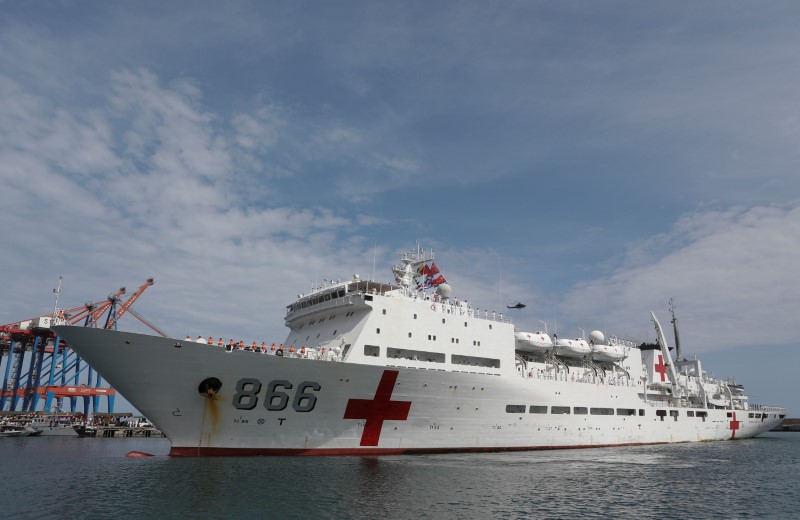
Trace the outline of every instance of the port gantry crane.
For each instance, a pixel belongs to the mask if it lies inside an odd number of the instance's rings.
[[[97,412],[100,396],[107,396],[109,413],[113,412],[115,389],[102,387],[102,378],[87,364],[75,353],[49,329],[51,324],[83,325],[89,327],[98,327],[102,317],[106,313],[106,319],[103,328],[116,330],[119,319],[128,312],[161,336],[167,336],[132,309],[132,305],[155,281],[149,277],[131,296],[123,300],[126,290],[125,286],[103,300],[56,312],[52,317],[44,316],[0,326],[0,368],[6,351],[8,355],[5,363],[3,384],[0,388],[0,411],[16,409],[22,399],[22,411],[35,411],[40,398],[45,397],[44,411],[50,411],[53,404],[53,399],[57,399],[60,408],[64,397],[69,398],[70,411],[75,410],[77,397],[84,397],[84,413],[88,412],[89,399],[93,402],[93,412]],[[31,350],[28,372],[23,374],[24,358],[27,350]],[[87,383],[81,384],[81,373],[88,368]],[[47,384],[42,387],[42,375],[49,371]]]

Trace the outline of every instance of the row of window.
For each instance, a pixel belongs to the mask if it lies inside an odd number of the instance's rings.
[[[387,312],[386,309],[382,309],[382,314],[386,316]],[[446,324],[446,318],[441,318],[442,324]],[[464,327],[468,327],[468,321],[463,321]],[[418,316],[415,312],[413,315],[413,319],[418,319]],[[488,324],[488,327],[491,331],[492,327],[492,324]]]
[[[386,356],[390,359],[404,359],[416,361],[424,361],[438,363],[446,363],[448,357],[443,353],[410,349],[392,348],[390,347],[386,349]],[[454,354],[451,357],[451,363],[455,365],[474,366],[496,368],[500,368],[500,359]],[[364,355],[371,357],[381,357],[381,347],[374,345],[364,345]]]
[[[325,322],[326,317],[322,317],[318,320],[314,319],[308,322],[308,326],[312,326],[316,323],[321,323]],[[350,317],[354,315],[356,311],[350,311],[345,314],[345,317]],[[337,314],[332,314],[326,319],[330,321],[336,318]],[[298,326],[297,330],[301,330],[305,325],[302,324]]]
[[[571,413],[575,415],[598,415],[637,416],[637,409],[596,407],[598,408],[559,406],[550,406],[549,413],[555,415],[562,415]],[[527,405],[508,404],[506,407],[506,413],[524,413],[539,414],[548,414],[548,406],[538,405],[525,406]],[[698,417],[704,420],[708,414],[704,411],[698,411],[686,410],[686,417]],[[656,410],[656,416],[661,418],[662,422],[667,415],[667,410]],[[669,410],[669,416],[677,420],[679,414],[679,410]],[[638,409],[638,416],[645,416],[645,409]]]
[[[596,408],[580,407],[558,406],[551,406],[549,409],[551,414],[558,415],[568,414],[583,415],[615,415],[615,408]],[[506,413],[526,413],[526,409],[530,414],[548,414],[548,406],[538,405],[530,405],[532,406],[508,404],[506,407]],[[635,409],[616,408],[616,415],[623,416],[635,416],[637,412]],[[645,409],[639,409],[637,413],[641,416],[645,415]]]
[[[343,288],[336,291],[324,294],[309,300],[296,303],[290,306],[291,310],[294,311],[315,305],[321,302],[342,297],[345,295],[345,289]]]
[[[436,335],[427,334],[427,341],[434,341],[438,340]],[[460,339],[458,338],[451,337],[451,343],[456,344],[460,344]],[[473,340],[473,346],[479,346],[481,345],[480,341]],[[380,334],[381,330],[380,328],[376,328],[376,334]],[[408,332],[408,338],[412,338],[412,332]]]

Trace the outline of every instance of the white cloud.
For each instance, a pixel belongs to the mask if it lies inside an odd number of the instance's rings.
[[[47,295],[30,283],[34,279],[44,287],[63,273],[65,280],[65,306],[78,299],[97,300],[118,286],[154,276],[157,284],[149,293],[161,292],[162,298],[149,295],[136,305],[150,321],[182,337],[187,327],[200,334],[282,335],[281,308],[298,289],[305,286],[307,273],[333,274],[350,271],[352,252],[340,253],[351,245],[356,223],[325,206],[297,210],[273,200],[271,204],[243,205],[232,190],[237,174],[233,168],[243,152],[242,133],[248,133],[256,149],[272,138],[264,127],[272,122],[269,112],[259,112],[260,120],[235,115],[232,125],[203,106],[201,92],[188,82],[178,80],[164,87],[152,72],[143,70],[119,70],[112,75],[111,102],[81,115],[67,106],[58,106],[26,91],[10,78],[0,77],[0,116],[0,129],[6,138],[0,141],[0,178],[12,200],[11,219],[3,219],[0,229],[9,252],[2,282],[8,293],[21,295],[14,308],[23,315],[46,306]],[[270,326],[255,320],[265,307],[270,309]],[[253,177],[249,179],[255,189],[266,180]],[[337,238],[343,228],[350,236],[340,244]]]
[[[782,207],[764,206],[684,215],[669,232],[631,247],[631,257],[637,258],[607,277],[579,284],[557,305],[572,335],[576,326],[602,329],[606,323],[609,331],[636,336],[640,339],[652,339],[654,335],[648,319],[648,311],[654,310],[664,326],[667,322],[666,300],[675,298],[684,342],[694,352],[758,345],[788,344],[796,340],[796,331],[790,325],[800,313],[800,279],[794,274],[800,262],[800,204]]]

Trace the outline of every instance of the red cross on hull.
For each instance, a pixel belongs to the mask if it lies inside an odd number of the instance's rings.
[[[378,446],[382,428],[384,421],[389,420],[403,421],[407,420],[412,401],[392,401],[391,397],[399,372],[391,370],[384,371],[373,399],[349,399],[344,415],[344,419],[366,419],[360,443],[360,446]]]
[[[736,430],[740,429],[741,423],[741,422],[736,420],[736,412],[733,412],[733,417],[731,421],[730,422],[729,428],[730,428],[732,432],[731,439],[735,439]]]

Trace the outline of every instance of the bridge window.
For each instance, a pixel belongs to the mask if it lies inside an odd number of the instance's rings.
[[[364,355],[367,356],[375,357],[379,357],[380,353],[380,348],[379,346],[369,345],[365,345],[364,348]]]
[[[506,412],[509,413],[525,413],[525,405],[506,405]]]
[[[529,408],[529,413],[534,414],[546,414],[548,409],[547,406],[531,405]]]
[[[694,411],[688,410],[686,413],[687,417],[694,417],[695,415]]]
[[[635,409],[630,409],[618,408],[616,411],[618,416],[633,416],[637,413]]]
[[[573,413],[577,415],[584,415],[588,414],[588,408],[586,407],[574,407],[573,409]]]
[[[422,361],[438,363],[445,363],[445,354],[436,352],[414,350],[393,348],[387,348],[387,357],[397,359],[403,359],[415,361]]]
[[[566,406],[552,406],[551,409],[551,413],[554,414],[570,414],[570,407]]]
[[[678,420],[679,412],[676,410],[670,410],[669,414],[670,414],[671,418],[672,416],[675,422],[676,421]]]
[[[591,408],[590,410],[590,414],[593,415],[614,415],[614,409],[612,408]]]
[[[459,365],[483,367],[500,368],[500,360],[498,359],[474,356],[454,355],[452,357],[452,363],[455,365]]]

